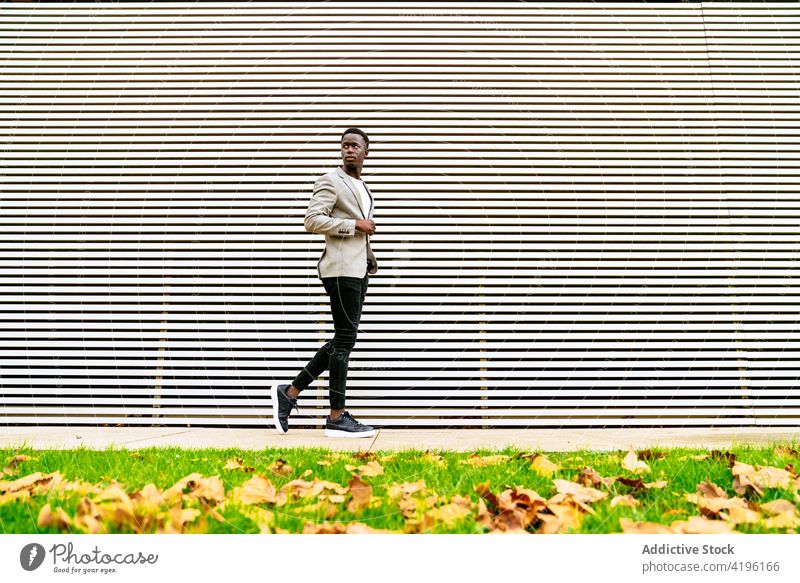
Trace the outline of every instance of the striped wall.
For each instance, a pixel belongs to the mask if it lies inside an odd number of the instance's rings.
[[[291,378],[333,331],[326,295],[315,274],[323,237],[303,231],[303,216],[315,178],[338,164],[338,136],[350,124],[364,128],[372,138],[364,175],[376,198],[374,249],[382,268],[370,281],[359,338],[351,358],[347,406],[360,420],[384,427],[799,426],[800,165],[798,161],[800,6],[794,3],[413,2],[5,3],[0,6],[0,139],[2,143],[0,279],[0,424],[268,426],[272,413],[267,386]],[[303,396],[294,426],[320,426],[327,406],[327,375]]]

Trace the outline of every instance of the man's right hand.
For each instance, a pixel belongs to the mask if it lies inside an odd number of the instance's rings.
[[[365,220],[357,220],[355,226],[356,230],[363,232],[369,235],[374,235],[376,227],[374,221],[370,219]]]

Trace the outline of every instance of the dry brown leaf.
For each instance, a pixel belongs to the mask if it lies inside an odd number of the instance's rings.
[[[277,497],[277,493],[276,489],[272,483],[267,477],[256,474],[240,487],[235,489],[234,498],[246,505],[253,504],[272,504],[276,502]]]
[[[425,490],[425,484],[424,480],[419,480],[413,483],[407,482],[400,484],[395,483],[390,486],[388,490],[388,496],[391,498],[396,498],[404,495],[408,495],[423,491]]]
[[[611,508],[619,505],[624,506],[635,507],[640,505],[640,502],[631,495],[617,495],[611,500],[610,504]]]
[[[276,505],[281,506],[285,504],[291,498],[315,498],[324,494],[329,495],[330,493],[343,495],[348,493],[348,489],[338,484],[332,482],[320,480],[316,478],[311,482],[299,479],[293,480],[283,486],[277,495],[276,501]]]
[[[289,476],[293,471],[293,467],[287,464],[285,460],[279,458],[272,463],[267,469],[271,472],[277,475],[284,476]]]
[[[478,454],[473,453],[467,458],[459,461],[460,464],[470,465],[475,468],[484,467],[504,462],[508,460],[510,456],[506,455],[479,456]]]
[[[176,534],[186,532],[189,524],[193,522],[201,515],[201,511],[195,508],[183,508],[176,506],[169,509],[166,513],[162,513],[160,517],[162,521],[162,525],[157,532],[159,534]]]
[[[797,512],[796,506],[790,501],[783,499],[777,499],[760,505],[760,509],[770,515],[775,515],[787,512],[793,513]]]
[[[796,457],[800,455],[799,451],[788,446],[786,446],[781,445],[773,449],[774,453],[779,456],[792,456]]]
[[[718,450],[712,450],[710,453],[712,459],[725,459],[730,467],[732,467],[736,460],[736,455],[730,452],[725,452]]]
[[[709,480],[705,480],[696,486],[696,490],[697,494],[708,497],[715,498],[726,498],[728,497],[724,490]]]
[[[709,458],[709,454],[699,454],[697,455],[692,455],[688,457],[691,459],[695,459],[693,460],[701,461]]]
[[[94,502],[87,497],[83,497],[79,502],[77,511],[74,518],[74,526],[79,529],[91,534],[97,534],[105,531],[104,527],[101,520],[100,510]]]
[[[579,484],[567,480],[555,479],[553,483],[558,493],[571,496],[576,500],[586,503],[592,503],[606,498],[608,494],[590,487],[582,486]]]
[[[243,460],[240,458],[232,458],[228,459],[223,469],[226,470],[239,470],[248,473],[253,473],[255,470],[255,468],[250,466],[245,466]]]
[[[447,465],[447,463],[442,456],[430,450],[425,450],[421,457],[426,462],[434,464],[438,466],[443,467]]]
[[[673,534],[673,530],[669,527],[658,523],[642,521],[641,522],[637,522],[625,517],[622,517],[618,520],[624,534]]]
[[[750,523],[758,523],[762,518],[760,513],[751,509],[746,506],[742,507],[737,505],[729,508],[727,512],[721,512],[720,515],[721,518],[735,524]]]
[[[30,456],[23,454],[19,454],[10,458],[6,463],[8,464],[3,470],[3,472],[0,472],[0,477],[4,473],[7,475],[11,475],[16,473],[18,471],[18,467],[21,463],[33,460]]]
[[[119,483],[113,483],[95,497],[94,501],[103,521],[110,522],[116,526],[129,525],[134,531],[138,530],[138,525],[135,520],[135,512],[133,502]]]
[[[200,473],[193,473],[178,481],[175,485],[163,492],[163,498],[169,505],[178,502],[185,494],[190,498],[198,499],[208,505],[214,505],[223,502],[225,498],[224,491],[224,487],[219,476],[204,478]]]
[[[135,493],[130,496],[131,500],[136,507],[144,512],[149,512],[158,510],[161,506],[167,504],[160,490],[153,484],[149,483],[140,491]]]
[[[622,467],[634,473],[639,474],[649,472],[650,468],[648,464],[639,460],[635,452],[631,448],[628,452],[622,462]]]
[[[32,495],[46,492],[52,488],[57,488],[63,479],[59,471],[48,474],[44,474],[37,472],[30,474],[13,481],[0,481],[0,493],[13,493],[26,490]]]
[[[693,516],[685,520],[673,522],[670,527],[672,531],[678,534],[739,534],[729,523],[721,520],[712,520],[699,516]]]
[[[351,495],[351,499],[347,506],[347,510],[352,513],[357,514],[367,507],[372,499],[372,489],[371,485],[363,481],[358,475],[353,475],[349,483],[349,490]]]
[[[595,470],[589,466],[585,466],[583,470],[576,480],[580,484],[584,486],[595,486],[602,484],[609,486],[615,482],[617,478],[611,477],[603,477]]]
[[[798,484],[798,482],[793,480],[793,475],[786,470],[770,466],[754,466],[740,462],[734,462],[730,470],[734,476],[733,488],[739,494],[743,494],[749,490],[759,496],[763,495],[764,488],[789,488]]]
[[[380,475],[384,473],[382,466],[376,461],[371,461],[366,464],[359,466],[354,466],[349,464],[345,465],[345,470],[352,472],[356,472],[365,477],[372,477]]]
[[[551,476],[560,469],[559,465],[550,461],[550,460],[543,455],[539,454],[532,454],[530,467],[535,471],[541,475],[547,477]]]
[[[328,460],[320,460],[316,462],[316,464],[322,466],[330,466],[331,464],[332,463]]]
[[[338,523],[320,523],[308,522],[304,525],[303,534],[377,534],[390,533],[393,531],[372,528],[365,524],[360,522],[354,522],[346,524]]]
[[[420,530],[426,531],[431,529],[438,525],[451,526],[456,522],[470,516],[472,511],[472,503],[469,498],[456,495],[447,504],[433,508],[423,514],[420,523]]]
[[[523,531],[537,521],[537,512],[545,508],[548,504],[540,495],[533,490],[518,486],[512,489],[507,489],[498,495],[492,493],[487,482],[475,486],[475,491],[491,505],[492,514],[488,515],[488,509],[479,506],[479,513],[483,513],[481,523],[489,527],[491,531]]]
[[[748,506],[746,501],[739,497],[730,498],[703,496],[696,494],[686,494],[685,497],[689,502],[697,505],[699,511],[705,516],[717,516],[722,510],[729,510],[733,508],[737,508],[741,510],[747,510]]]
[[[51,510],[50,504],[48,502],[39,512],[37,523],[40,528],[49,528],[54,527],[60,530],[70,530],[72,525],[72,521],[68,514],[61,507],[57,508],[55,514]]]
[[[794,529],[800,527],[800,518],[798,518],[797,513],[792,511],[784,511],[786,512],[781,512],[763,521],[763,525],[767,528],[790,528]]]
[[[539,512],[537,516],[543,523],[537,532],[541,534],[550,534],[565,533],[572,529],[579,529],[583,514],[576,506],[568,504],[548,504],[547,509],[553,513],[550,514]]]

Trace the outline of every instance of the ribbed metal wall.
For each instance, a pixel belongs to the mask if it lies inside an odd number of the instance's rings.
[[[790,3],[216,3],[5,3],[0,6],[0,129],[3,144],[0,258],[0,424],[268,425],[271,413],[267,387],[277,379],[289,381],[332,331],[327,298],[314,270],[324,241],[303,230],[303,216],[315,178],[338,164],[338,136],[349,125],[363,127],[373,138],[364,176],[376,198],[374,249],[382,270],[371,279],[359,339],[350,361],[349,407],[358,418],[382,427],[800,425],[798,314],[800,198],[798,152],[800,6]],[[327,405],[327,375],[302,398],[298,424],[319,425]]]

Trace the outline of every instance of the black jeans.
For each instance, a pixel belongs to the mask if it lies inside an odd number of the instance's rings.
[[[360,279],[353,277],[336,277],[320,278],[330,299],[335,332],[334,337],[323,345],[294,380],[292,384],[298,389],[305,390],[324,370],[329,369],[329,391],[330,405],[332,409],[344,409],[349,356],[352,349],[355,344],[363,306],[367,290],[369,274]]]

